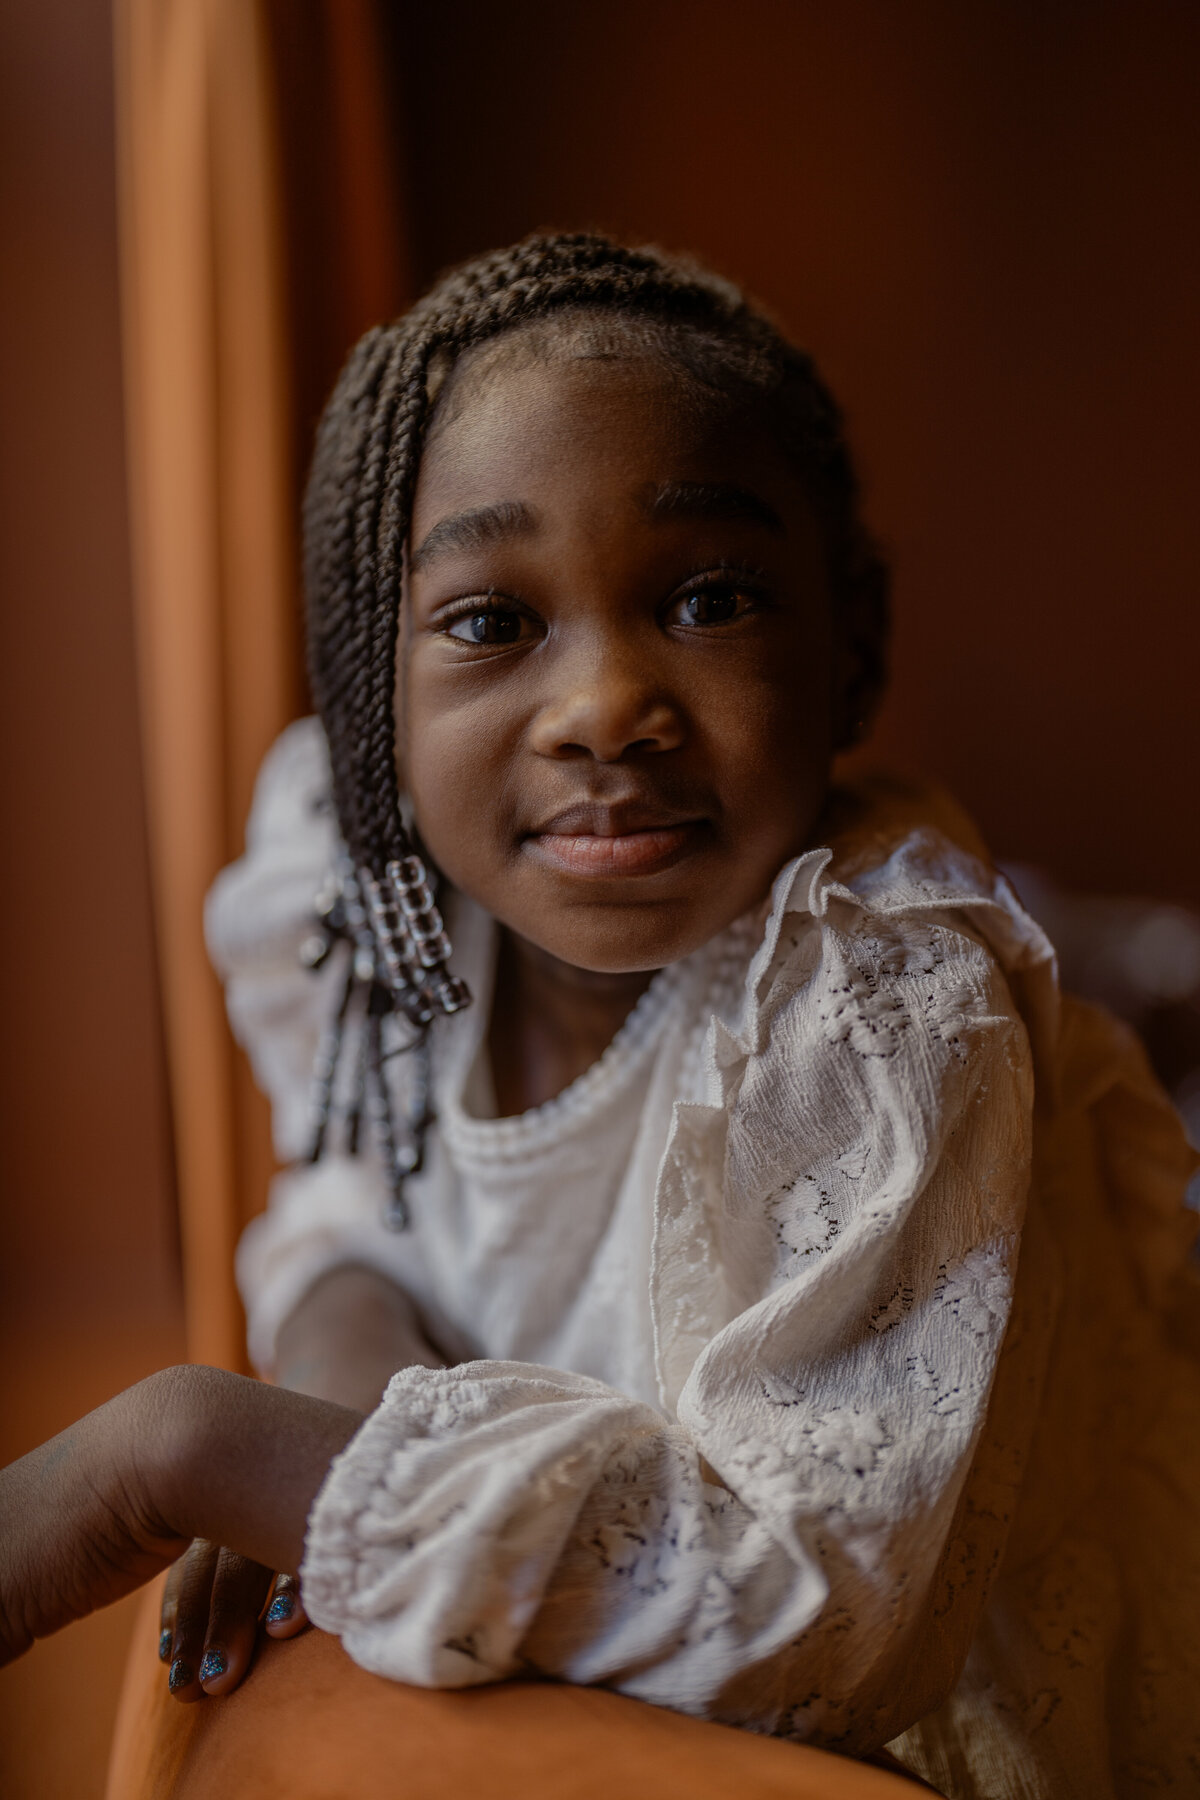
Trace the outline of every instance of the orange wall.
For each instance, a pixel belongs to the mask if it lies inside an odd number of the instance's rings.
[[[125,507],[117,298],[110,24],[107,0],[9,0],[0,13],[0,290],[0,682],[0,990],[3,996],[3,1069],[0,1075],[0,1268],[7,1311],[32,1307],[40,1316],[112,1318],[171,1305],[174,1297],[172,1205],[142,809]]]
[[[1074,883],[1200,901],[1200,741],[1197,670],[1200,540],[1195,422],[1200,413],[1200,112],[1200,9],[1175,0],[840,0],[615,0],[589,8],[548,0],[459,0],[455,6],[395,8],[394,60],[406,84],[416,274],[542,225],[602,224],[622,235],[695,250],[754,290],[818,356],[846,405],[868,483],[870,515],[894,555],[898,617],[894,690],[875,744],[890,757],[938,772],[974,809],[1000,853],[1042,861]]]

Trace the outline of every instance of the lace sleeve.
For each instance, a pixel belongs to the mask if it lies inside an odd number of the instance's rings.
[[[755,975],[764,1004],[740,1041],[713,1028],[711,1104],[679,1107],[659,1182],[654,1288],[663,1412],[579,1376],[500,1362],[398,1374],[379,1409],[333,1467],[310,1520],[303,1580],[308,1610],[368,1669],[411,1682],[460,1687],[531,1668],[578,1682],[605,1683],[650,1701],[859,1753],[878,1747],[935,1704],[956,1678],[994,1562],[994,1539],[976,1539],[959,1503],[981,1436],[1009,1308],[1030,1163],[1031,1086],[1027,1045],[1001,972],[983,945],[953,918],[855,921],[849,899],[810,917],[787,916]],[[996,1524],[1020,1469],[1019,1430],[1010,1446],[991,1446]]]
[[[302,965],[301,946],[314,927],[314,902],[337,852],[326,744],[318,720],[304,719],[288,727],[265,758],[256,786],[244,856],[221,873],[208,898],[205,923],[210,956],[224,982],[230,1022],[272,1107],[274,1144],[280,1160],[293,1165],[273,1181],[268,1209],[250,1223],[238,1248],[238,1279],[247,1313],[250,1356],[261,1372],[270,1372],[278,1328],[311,1285],[331,1268],[347,1262],[364,1263],[402,1285],[413,1248],[382,1228],[383,1192],[374,1158],[330,1155],[314,1167],[303,1163],[310,1128],[309,1103],[313,1063],[320,1034],[336,1003],[334,987],[343,977],[334,960],[316,975]]]
[[[336,971],[329,967],[315,975],[301,964],[301,946],[313,930],[315,899],[336,857],[337,839],[331,804],[327,750],[317,719],[302,719],[287,728],[265,758],[256,783],[243,856],[220,873],[206,900],[205,929],[210,958],[223,981],[231,1027],[251,1061],[258,1084],[271,1100],[275,1147],[281,1161],[291,1162],[303,1154],[308,1132],[308,1100],[313,1059],[323,1024],[332,1009]]]

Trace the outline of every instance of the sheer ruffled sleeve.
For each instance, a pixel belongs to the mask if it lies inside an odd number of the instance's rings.
[[[963,1503],[1007,1326],[1030,1170],[1032,1082],[1028,1040],[987,933],[1005,938],[1011,968],[1049,953],[1018,944],[1003,905],[985,900],[986,921],[967,919],[980,888],[899,867],[854,892],[828,879],[828,853],[813,853],[782,876],[738,1035],[712,1024],[706,1103],[678,1106],[658,1182],[652,1288],[661,1396],[658,1411],[578,1374],[485,1361],[447,1371],[405,1370],[330,1473],[310,1520],[303,1580],[308,1611],[367,1668],[404,1681],[458,1687],[532,1669],[578,1682],[601,1682],[654,1702],[861,1753],[879,1746],[939,1701],[958,1673],[994,1564],[997,1532],[975,1534]],[[999,1512],[1020,1475],[1020,1423],[1010,1444],[991,1447]]]
[[[349,1262],[365,1264],[402,1283],[411,1247],[383,1229],[381,1182],[375,1158],[329,1155],[316,1165],[305,1164],[312,1069],[321,1030],[337,1005],[336,986],[345,976],[336,959],[315,975],[301,963],[301,947],[315,927],[314,902],[335,861],[337,838],[325,741],[318,720],[305,718],[286,729],[265,759],[256,786],[244,856],[221,874],[209,895],[205,923],[210,955],[225,984],[228,1013],[234,1033],[250,1057],[257,1081],[271,1101],[275,1152],[289,1167],[273,1180],[267,1210],[248,1226],[238,1250],[238,1279],[247,1313],[250,1355],[260,1371],[270,1371],[278,1328],[311,1285],[331,1268]]]

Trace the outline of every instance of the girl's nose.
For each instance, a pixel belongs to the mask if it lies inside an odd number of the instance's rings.
[[[652,679],[650,670],[638,669],[634,659],[622,659],[619,665],[613,660],[578,672],[576,679],[541,707],[531,730],[531,745],[537,754],[558,759],[585,756],[601,762],[615,762],[631,752],[658,752],[677,748],[684,741],[684,722],[680,709]]]

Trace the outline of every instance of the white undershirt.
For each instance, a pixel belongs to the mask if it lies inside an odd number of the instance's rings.
[[[560,1095],[518,1117],[495,1119],[487,1040],[497,933],[490,918],[460,898],[452,911],[456,965],[476,995],[470,1014],[439,1032],[433,1073],[438,1115],[429,1146],[428,1171],[411,1185],[410,1202],[422,1268],[409,1267],[407,1286],[450,1335],[456,1361],[483,1356],[568,1368],[613,1382],[625,1392],[657,1405],[649,1281],[653,1189],[677,1097],[700,1098],[700,1055],[709,1018],[715,1010],[733,1022],[742,999],[746,966],[762,920],[733,927],[686,964],[658,972],[603,1055]]]

